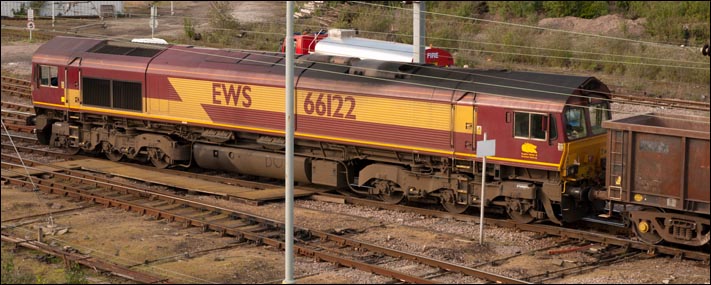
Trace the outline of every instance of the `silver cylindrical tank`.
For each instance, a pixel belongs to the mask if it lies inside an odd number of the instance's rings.
[[[194,158],[196,163],[203,168],[230,171],[245,174],[280,179],[284,179],[285,173],[285,158],[283,154],[242,149],[198,143],[194,145]],[[311,171],[311,159],[307,157],[294,156],[294,181],[301,182],[310,183]]]

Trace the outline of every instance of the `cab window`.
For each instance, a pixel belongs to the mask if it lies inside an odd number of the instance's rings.
[[[38,65],[38,75],[39,85],[41,86],[54,87],[58,87],[58,79],[57,75],[58,71],[57,67],[54,66]]]
[[[587,127],[585,117],[585,109],[580,107],[576,107],[572,108],[567,108],[564,114],[565,121],[566,125],[566,135],[569,140],[573,140],[585,137],[587,136]]]
[[[589,108],[591,131],[593,135],[597,135],[605,133],[606,131],[602,126],[602,122],[610,119],[610,110],[608,102],[601,102],[599,103],[592,103]]]
[[[529,139],[536,140],[546,140],[547,120],[547,116],[543,114],[539,114],[523,112],[514,112],[514,137],[519,138]]]

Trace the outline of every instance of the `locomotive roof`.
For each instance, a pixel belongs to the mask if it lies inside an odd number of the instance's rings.
[[[351,65],[335,65],[328,62],[309,62],[313,57],[304,56],[296,66],[297,70],[295,74],[300,76],[299,85],[307,88],[316,86],[335,92],[350,90],[357,93],[368,87],[368,94],[426,100],[449,102],[465,92],[476,92],[478,102],[498,104],[501,97],[514,98],[506,103],[512,107],[533,102],[547,102],[547,106],[533,108],[549,111],[558,110],[569,101],[571,96],[580,95],[606,98],[610,96],[601,93],[610,92],[605,85],[594,77],[577,76],[527,72],[516,72],[496,70],[481,70],[461,68],[442,68],[417,64],[361,60],[349,61]],[[207,78],[214,80],[234,80],[234,71],[241,71],[259,77],[254,83],[267,83],[283,86],[284,67],[284,55],[279,53],[235,51],[178,45],[160,46],[144,44],[126,43],[103,40],[58,36],[39,48],[34,56],[41,62],[49,55],[56,64],[66,64],[80,55],[88,59],[104,59],[108,53],[111,59],[118,60],[117,56],[123,56],[127,61],[146,64],[150,61],[149,72],[167,72],[186,77]],[[579,89],[597,91],[595,96]],[[393,72],[399,75],[391,78]],[[375,67],[376,71],[367,75]],[[358,76],[358,72],[367,76]]]
[[[597,94],[602,98],[607,98],[610,96],[603,93],[610,92],[605,85],[594,77],[552,74],[535,72],[515,72],[504,70],[490,70],[456,69],[460,72],[465,72],[471,74],[472,88],[475,92],[480,93],[549,101],[566,102],[571,95],[582,95],[581,90],[588,90],[602,92]]]

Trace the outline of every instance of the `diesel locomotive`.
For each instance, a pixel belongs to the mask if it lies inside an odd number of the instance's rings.
[[[640,223],[646,221],[642,237],[651,242],[670,241],[697,245],[709,243],[709,194],[696,199],[700,210],[686,211],[686,200],[679,202],[679,215],[663,219],[662,224],[674,222],[686,232],[678,239],[654,232],[662,230],[659,223],[648,217],[631,222],[629,212],[617,210],[616,205],[627,206],[635,200],[623,201],[606,186],[606,168],[610,168],[608,131],[602,125],[611,119],[609,88],[595,77],[437,67],[428,65],[321,55],[301,55],[295,65],[295,182],[331,186],[393,203],[406,200],[441,204],[448,212],[461,213],[484,200],[487,207],[501,209],[517,222],[526,223],[544,219],[559,225],[587,218],[621,221],[640,231]],[[158,168],[192,165],[272,178],[284,179],[284,90],[284,54],[203,48],[183,45],[160,46],[75,37],[57,37],[38,48],[32,59],[32,96],[37,115],[32,119],[40,142],[75,152],[103,153],[108,159],[149,161]],[[485,137],[496,142],[496,155],[488,157],[485,169],[475,147]],[[487,194],[479,196],[483,175]],[[708,157],[705,162],[705,184],[708,180]],[[704,146],[708,155],[708,124]],[[685,223],[677,221],[689,215]]]

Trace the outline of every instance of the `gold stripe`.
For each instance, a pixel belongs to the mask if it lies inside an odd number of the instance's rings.
[[[487,158],[504,161],[514,162],[526,164],[539,165],[543,166],[560,167],[560,165],[559,164],[551,163],[538,162],[521,160],[515,159],[506,158],[498,157],[487,157]]]

